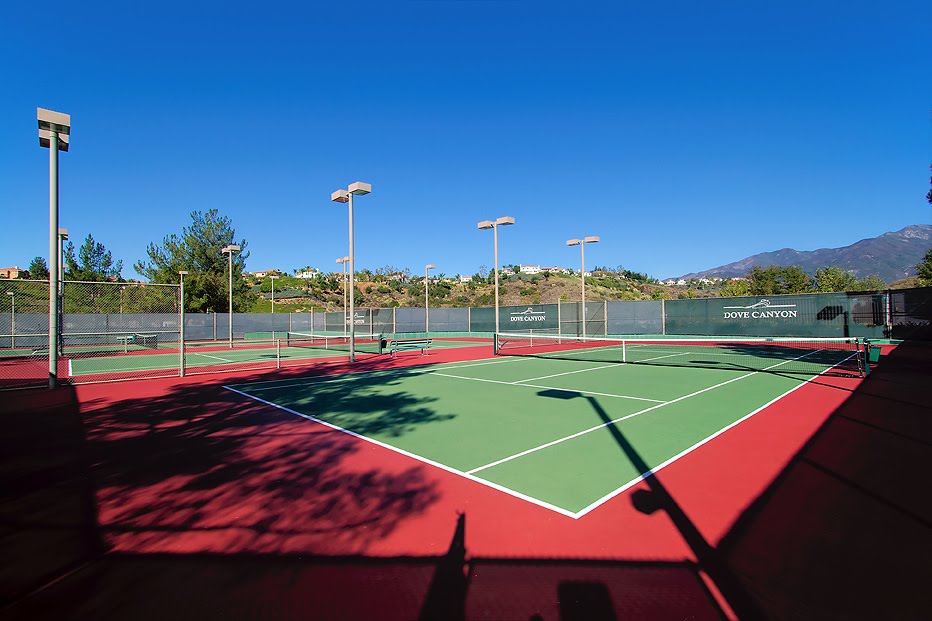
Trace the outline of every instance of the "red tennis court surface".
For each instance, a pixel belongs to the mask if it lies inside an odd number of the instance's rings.
[[[906,344],[887,351],[868,380],[823,377],[816,379],[579,519],[573,519],[223,389],[225,383],[307,376],[309,369],[81,386],[59,390],[3,394],[0,535],[0,619],[113,619],[511,619],[924,618],[932,603],[927,586],[932,575],[932,501],[928,492],[932,414],[927,392],[932,347]],[[438,350],[426,358],[415,354],[358,363],[353,370],[451,361],[487,354],[488,347]],[[310,372],[345,373],[350,365],[330,361]]]

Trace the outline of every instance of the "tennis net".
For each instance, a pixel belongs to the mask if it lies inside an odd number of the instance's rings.
[[[281,345],[287,347],[298,347],[318,349],[326,349],[340,351],[350,351],[350,337],[346,335],[324,335],[295,332],[288,332],[285,339],[280,341]],[[355,351],[363,353],[381,353],[381,334],[362,334],[356,333],[355,338]]]
[[[655,339],[569,336],[510,333],[499,333],[495,339],[495,352],[499,355],[523,356],[611,363],[631,363],[668,366],[677,366],[808,374],[864,375],[862,343],[856,338],[721,338]]]

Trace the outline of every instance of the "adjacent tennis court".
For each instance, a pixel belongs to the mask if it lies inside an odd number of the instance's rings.
[[[269,367],[283,366],[321,358],[346,356],[349,349],[348,337],[343,335],[320,335],[305,333],[282,333],[275,337],[234,340],[231,347],[227,342],[188,342],[185,346],[185,367],[200,368],[229,366],[233,367],[259,363]],[[70,346],[66,351],[70,376],[129,374],[144,371],[166,371],[177,374],[179,354],[175,343],[157,345],[153,342],[142,343],[139,339],[125,339],[115,345],[108,343],[80,348]],[[355,350],[362,355],[379,354],[383,348],[383,335],[360,334],[356,336]],[[431,348],[467,347],[482,344],[475,340],[457,339],[432,339]]]
[[[665,466],[799,387],[820,371],[808,375],[779,373],[777,368],[788,360],[767,358],[768,373],[738,369],[670,367],[531,357],[498,357],[491,359],[323,377],[229,385],[229,390],[356,436],[573,518],[581,517],[638,481],[642,476]]]

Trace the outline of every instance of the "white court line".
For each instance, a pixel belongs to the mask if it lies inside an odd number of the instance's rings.
[[[277,404],[237,390],[231,386],[224,386],[224,388],[240,395],[278,409],[325,426],[329,428],[406,456],[417,461],[433,466],[450,473],[458,475],[485,486],[558,513],[567,517],[575,518],[575,514],[568,510],[481,478],[473,476],[468,473],[371,438],[327,422],[316,417],[298,412]]]
[[[189,352],[190,355],[195,355],[213,359],[222,361],[228,363],[239,362],[237,361],[227,359],[198,352]]]
[[[455,375],[437,372],[432,374],[439,376],[471,381],[475,381],[520,387],[534,388],[581,394],[587,394],[614,398],[644,401],[656,403],[667,403],[667,401],[616,394],[574,389],[569,389],[558,387],[504,381]]]
[[[754,373],[749,373],[680,397],[676,399],[653,406],[586,429],[581,431],[546,443],[470,470],[467,473],[472,474],[507,462],[581,436],[603,428],[615,423],[623,421],[658,409],[671,404],[676,403],[731,383],[754,375]],[[569,391],[581,393],[584,391]]]
[[[468,471],[471,474],[490,468],[544,449],[598,430],[608,426],[684,400],[757,374],[757,372],[751,372],[743,375],[677,398],[609,421],[593,427],[512,455]],[[809,355],[816,352],[810,352],[799,357],[769,366],[764,370],[768,370]],[[568,391],[582,393],[584,391]]]
[[[527,382],[534,381],[572,374],[597,370],[608,368],[617,368],[617,363],[613,363],[607,365],[559,373],[522,380],[517,380],[514,384],[519,384],[523,382]]]
[[[602,497],[576,513],[574,517],[578,519],[629,489],[636,484],[683,457],[772,405],[796,390],[809,383],[835,367],[848,361],[857,354],[853,354],[815,376],[801,381],[801,383],[788,390],[746,415],[712,434],[681,452]]]
[[[365,377],[380,377],[385,375],[416,374],[434,373],[437,368],[445,368],[452,369],[516,362],[523,358],[508,358],[500,360],[492,360],[467,364],[462,364],[455,362],[390,368],[336,375],[319,376],[297,380],[293,383],[281,384],[287,380],[269,380],[258,382],[242,384],[236,384],[232,386],[247,387],[251,390],[265,390],[283,388],[288,388],[325,383],[345,381],[352,381]],[[265,384],[275,384],[271,386],[261,386]]]

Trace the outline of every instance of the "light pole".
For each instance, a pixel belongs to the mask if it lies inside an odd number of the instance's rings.
[[[566,241],[567,246],[579,245],[581,249],[581,271],[582,293],[582,335],[584,339],[586,335],[586,321],[585,288],[585,244],[590,243],[596,243],[600,241],[600,237],[596,236],[588,236],[581,239],[571,239]]]
[[[435,264],[427,264],[425,268],[425,332],[429,334],[429,270],[433,268],[437,268]]]
[[[348,203],[349,253],[349,279],[348,283],[349,293],[349,312],[350,316],[349,337],[349,362],[355,362],[355,329],[354,278],[354,232],[353,209],[353,195],[366,195],[371,192],[371,184],[357,181],[349,185],[347,190],[340,189],[331,193],[331,200],[335,202]]]
[[[230,244],[222,248],[221,252],[228,255],[229,260],[228,264],[229,268],[229,348],[233,349],[233,300],[232,267],[232,261],[233,253],[242,250],[239,245]]]
[[[499,268],[498,263],[498,226],[513,225],[515,222],[515,218],[506,216],[498,218],[494,221],[489,220],[478,222],[478,229],[493,229],[494,247],[494,278],[495,300],[495,328],[496,336],[499,332],[499,277],[498,272]]]
[[[59,325],[63,327],[64,309],[64,305],[63,292],[64,286],[63,282],[65,261],[64,256],[64,248],[63,244],[64,240],[68,240],[68,229],[64,228],[58,228],[58,254],[59,258],[58,283],[59,307],[58,305]],[[63,355],[64,348],[63,335],[59,336],[59,354]]]
[[[69,148],[70,132],[70,115],[37,107],[37,115],[40,146],[50,149],[49,172],[49,258],[49,335],[48,339],[49,361],[49,389],[57,387],[59,319],[58,275],[59,271],[58,231],[59,215],[59,151],[67,152]]]
[[[185,337],[184,325],[185,321],[184,304],[184,276],[189,273],[187,270],[179,270],[178,273],[180,277],[180,289],[179,296],[180,300],[179,309],[179,376],[184,377],[185,373],[185,353],[184,349]]]
[[[336,263],[342,264],[343,268],[342,290],[343,296],[343,313],[344,335],[346,337],[347,329],[347,312],[346,277],[346,267],[350,257],[346,256],[341,258],[336,259]]]
[[[274,280],[280,277],[274,275],[270,275],[269,277],[271,281],[271,293],[272,313],[274,316],[274,307],[275,299],[274,292],[275,294],[274,284]],[[273,332],[274,330],[274,320],[273,322]]]
[[[15,349],[15,293],[12,291],[6,291],[7,295],[10,296],[11,306],[11,349]]]

